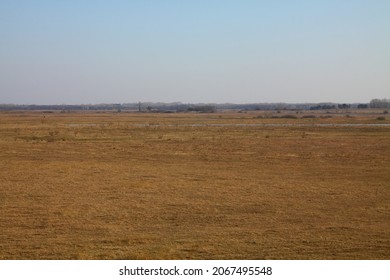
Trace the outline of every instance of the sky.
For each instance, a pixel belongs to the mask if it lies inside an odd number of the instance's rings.
[[[281,102],[291,103],[322,102],[357,103],[369,101],[374,98],[390,98],[390,1],[386,0],[209,0],[45,0],[0,0],[0,103],[29,104],[78,104],[156,102],[211,103],[248,103]]]

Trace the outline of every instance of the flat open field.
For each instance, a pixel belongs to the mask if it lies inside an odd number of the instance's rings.
[[[390,259],[390,125],[390,115],[362,110],[358,113],[326,115],[317,112],[285,113],[267,112],[192,114],[162,114],[98,112],[52,113],[32,112],[0,112],[0,259]]]

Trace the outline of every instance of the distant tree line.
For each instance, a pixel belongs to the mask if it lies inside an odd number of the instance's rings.
[[[390,108],[390,99],[372,99],[369,104],[370,108]]]
[[[210,113],[223,110],[251,111],[258,110],[275,110],[279,111],[286,110],[320,110],[343,109],[355,108],[359,109],[370,108],[390,108],[390,99],[373,99],[370,103],[355,104],[322,103],[248,103],[244,104],[224,103],[198,103],[194,104],[177,102],[171,103],[153,102],[149,102],[101,104],[60,105],[31,105],[9,104],[0,104],[0,110],[26,110],[57,111],[63,112],[93,110],[109,110],[117,112],[164,112],[168,113],[179,112],[206,112]]]
[[[310,110],[324,110],[335,109],[336,107],[336,105],[332,104],[334,105],[328,104],[321,104],[314,106],[310,107]]]
[[[202,105],[200,106],[192,106],[187,109],[187,111],[192,111],[204,113],[211,113],[216,112],[216,110],[215,106],[209,105]]]

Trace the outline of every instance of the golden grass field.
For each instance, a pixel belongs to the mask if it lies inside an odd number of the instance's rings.
[[[321,118],[325,112],[316,112],[316,118],[302,118],[307,112],[295,113],[299,118],[271,118],[285,113],[267,112],[196,114],[178,114],[94,112],[52,113],[12,111],[0,113],[0,259],[390,259],[390,126],[319,126],[315,124],[390,124],[390,116],[367,110],[347,115],[343,113]],[[301,126],[283,124],[306,124]]]

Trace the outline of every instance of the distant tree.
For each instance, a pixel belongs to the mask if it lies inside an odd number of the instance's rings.
[[[358,109],[364,109],[368,108],[368,104],[358,104]]]
[[[370,108],[390,108],[390,99],[372,99],[370,102]]]
[[[351,105],[347,104],[338,104],[338,108],[341,109],[346,109],[351,107]]]

